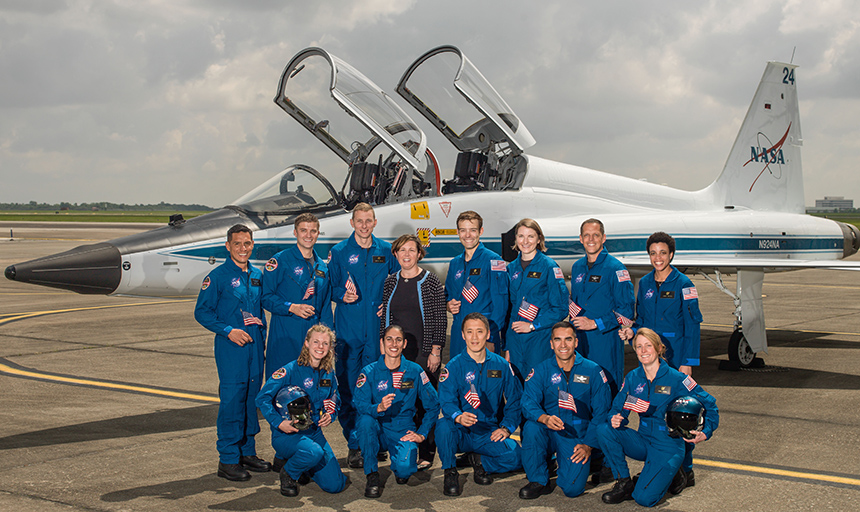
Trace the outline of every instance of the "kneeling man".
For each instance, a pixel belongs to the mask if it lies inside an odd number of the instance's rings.
[[[526,421],[523,433],[523,450],[531,455],[523,460],[529,483],[519,491],[521,499],[533,499],[550,492],[548,481],[547,456],[557,455],[558,471],[557,483],[567,497],[582,495],[588,476],[592,449],[598,447],[597,427],[606,421],[611,402],[609,385],[601,367],[576,353],[577,340],[573,325],[564,320],[553,325],[550,343],[556,357],[546,360],[533,369],[525,380],[522,407]]]
[[[405,484],[410,476],[417,471],[418,443],[423,442],[435,424],[439,411],[438,396],[427,375],[419,365],[404,358],[402,354],[407,342],[401,327],[392,324],[387,327],[380,342],[381,358],[366,366],[359,375],[353,393],[354,405],[359,414],[356,429],[362,454],[377,454],[381,448],[390,452],[391,468],[398,484]],[[365,496],[371,498],[381,497],[381,485],[376,456],[365,457],[363,466],[367,479]],[[416,401],[419,397],[425,412],[420,428],[415,428]]]

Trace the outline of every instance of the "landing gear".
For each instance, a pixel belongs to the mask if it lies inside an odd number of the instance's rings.
[[[741,367],[749,367],[755,359],[755,354],[751,349],[741,330],[737,329],[733,333],[730,338],[728,346],[728,352],[729,360],[739,363]]]
[[[756,340],[756,332],[761,337],[763,348],[766,353],[766,340],[764,332],[763,313],[761,306],[761,282],[763,278],[763,272],[738,271],[738,289],[736,294],[728,289],[723,282],[720,270],[714,270],[715,278],[701,272],[704,277],[716,285],[719,290],[732,297],[735,307],[735,328],[729,340],[727,351],[729,360],[720,361],[718,369],[736,371],[748,368],[759,368],[764,367],[764,361],[756,356],[742,329],[742,318],[746,320],[749,333],[753,334],[752,339]]]

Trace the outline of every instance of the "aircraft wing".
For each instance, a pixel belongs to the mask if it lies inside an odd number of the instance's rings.
[[[841,270],[860,271],[860,261],[832,260],[813,260],[762,258],[720,258],[711,256],[695,257],[697,256],[683,257],[676,256],[672,261],[672,265],[685,273],[692,273],[696,270],[706,272],[716,270],[726,273],[731,273],[742,270],[762,269],[767,272],[775,272],[806,269]],[[628,269],[651,271],[651,266],[649,258],[644,256],[622,256],[618,258]]]

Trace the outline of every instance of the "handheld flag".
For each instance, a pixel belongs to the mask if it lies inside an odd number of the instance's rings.
[[[569,410],[575,413],[577,411],[574,400],[572,395],[567,392],[563,390],[559,390],[558,395],[558,404],[561,409]]]
[[[523,299],[519,308],[518,313],[521,317],[529,321],[530,323],[534,321],[539,311],[539,308]]]
[[[256,325],[263,326],[262,320],[258,318],[250,313],[246,312],[247,311],[242,310],[243,321],[245,326],[252,325]]]
[[[622,315],[614,311],[613,312],[616,317],[618,324],[622,326],[623,327],[628,327],[632,325],[633,321]]]
[[[335,413],[336,407],[336,403],[335,399],[331,398],[323,400],[324,411],[331,415]]]
[[[348,273],[347,279],[345,285],[345,289],[349,292],[353,294],[357,294],[357,289],[354,281],[351,275]]]
[[[479,293],[478,289],[472,284],[468,278],[467,279],[464,286],[462,292],[462,296],[471,304],[478,297]]]
[[[650,406],[650,402],[641,399],[628,394],[628,395],[624,402],[623,409],[633,411],[639,413],[643,413],[647,411]]]
[[[304,295],[302,300],[306,300],[314,295],[315,291],[315,279],[312,279],[307,287]]]
[[[572,318],[576,317],[582,310],[583,309],[576,304],[576,303],[571,300],[569,300],[569,316]]]
[[[392,377],[393,385],[394,389],[399,389],[401,388],[401,384],[404,373],[405,372],[399,371],[395,372],[392,372]]]
[[[470,384],[470,389],[464,396],[465,400],[475,409],[479,408],[481,403],[480,398],[476,390],[474,384]]]

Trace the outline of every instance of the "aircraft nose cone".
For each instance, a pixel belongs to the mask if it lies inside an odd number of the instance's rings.
[[[116,247],[108,243],[100,243],[92,245],[81,246],[65,252],[9,266],[4,270],[7,279],[74,291],[83,294],[110,294],[118,287],[121,277],[121,254]]]

